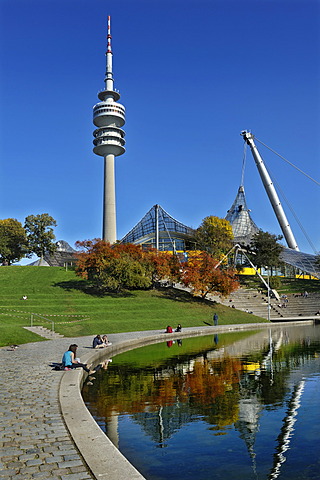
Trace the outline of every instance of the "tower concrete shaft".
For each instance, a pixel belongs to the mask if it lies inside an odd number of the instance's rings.
[[[103,205],[103,225],[102,238],[111,243],[115,243],[117,239],[116,228],[116,207],[115,184],[115,174],[114,157],[121,155],[125,152],[125,133],[121,128],[125,123],[125,107],[118,102],[120,96],[119,92],[114,89],[112,58],[110,16],[108,16],[108,29],[107,40],[106,63],[105,86],[104,90],[100,91],[98,95],[100,102],[93,107],[93,123],[98,128],[94,130],[93,150],[95,154],[104,157],[104,182]]]

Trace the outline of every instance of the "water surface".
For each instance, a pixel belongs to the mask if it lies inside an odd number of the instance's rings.
[[[320,478],[319,415],[320,381],[320,328],[315,326],[266,329],[259,331],[233,333],[165,342],[133,350],[114,357],[107,370],[98,372],[92,386],[84,385],[83,396],[87,406],[98,423],[117,447],[148,480],[271,479],[296,480]]]

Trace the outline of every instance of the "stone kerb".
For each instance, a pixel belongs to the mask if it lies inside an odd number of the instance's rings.
[[[76,370],[64,375],[61,382],[60,393],[59,398],[63,416],[67,427],[76,445],[90,470],[95,478],[102,479],[122,480],[126,478],[134,480],[143,480],[144,478],[130,463],[112,443],[93,419],[86,407],[82,399],[80,391],[82,375],[79,375]]]
[[[127,479],[134,480],[146,480],[112,443],[95,421],[86,407],[81,394],[81,389],[87,374],[80,369],[66,372],[62,375],[59,391],[59,397],[61,412],[68,430],[75,444],[91,472],[96,479],[121,480]],[[133,349],[143,345],[162,342],[174,339],[240,330],[250,330],[260,328],[277,328],[282,325],[288,326],[288,322],[277,322],[276,326],[269,323],[241,324],[237,325],[206,326],[198,328],[186,328],[181,332],[177,333],[141,332],[114,335],[118,340],[111,346],[105,349],[92,350],[82,358],[83,362],[96,364],[119,353]],[[302,322],[295,322],[295,325],[300,324],[313,323],[311,320]],[[113,334],[109,338],[113,341]]]
[[[112,443],[96,423],[86,407],[81,395],[81,389],[86,375],[83,370],[76,370],[65,372],[61,380],[59,392],[59,398],[62,414],[67,427],[77,447],[95,478],[103,479],[122,480],[126,478],[134,480],[144,480],[144,478]],[[141,337],[137,331],[138,338],[127,338],[122,342],[105,349],[91,350],[89,354],[83,356],[83,362],[96,364],[119,353],[145,344],[164,341],[168,336],[168,334],[154,334],[147,332],[141,332]],[[169,338],[174,338],[171,334]]]
[[[121,453],[112,443],[95,421],[84,404],[81,393],[81,389],[86,375],[83,370],[73,370],[63,374],[60,385],[59,394],[59,399],[62,413],[66,426],[78,449],[95,478],[99,479],[118,480],[128,479],[133,480],[146,480]],[[83,362],[96,364],[119,353],[144,345],[165,341],[169,339],[181,338],[189,336],[208,334],[217,330],[217,327],[205,327],[201,329],[191,329],[187,331],[171,334],[155,332],[136,332],[132,339],[132,334],[123,334],[124,340],[105,349],[91,350],[88,354],[82,357]]]

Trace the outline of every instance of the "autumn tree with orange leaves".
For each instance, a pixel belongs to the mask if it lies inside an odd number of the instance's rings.
[[[75,243],[79,250],[76,270],[76,274],[87,280],[94,286],[101,291],[107,291],[118,292],[125,289],[144,289],[149,288],[161,280],[166,279],[170,279],[177,269],[173,256],[165,252],[160,252],[154,249],[144,251],[141,246],[130,244],[111,244],[100,239],[88,240]]]
[[[209,293],[216,293],[224,296],[228,295],[239,287],[239,283],[236,279],[236,269],[222,265],[218,266],[218,261],[206,252],[200,252],[199,254],[189,258],[188,262],[184,263],[182,271],[181,270],[180,280],[185,286],[191,288],[193,295],[200,296],[204,299]]]

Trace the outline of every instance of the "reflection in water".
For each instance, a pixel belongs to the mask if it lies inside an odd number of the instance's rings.
[[[284,454],[290,447],[290,441],[293,433],[294,427],[296,420],[297,413],[300,406],[300,399],[305,385],[305,381],[303,380],[296,386],[294,388],[289,404],[288,412],[286,416],[283,421],[284,424],[281,430],[281,432],[278,438],[278,445],[276,454],[274,456],[274,464],[271,472],[268,478],[271,479],[275,479],[279,477],[281,464],[287,460]]]
[[[102,429],[148,480],[189,479],[205,480],[219,478],[227,480],[243,478],[266,479],[291,479],[317,478],[319,467],[319,449],[315,424],[318,420],[319,368],[319,327],[304,327],[272,328],[258,332],[245,332],[193,338],[145,347],[116,356],[106,372],[100,371],[92,387],[85,386],[83,393],[85,402]],[[303,413],[298,415],[300,404],[304,405]]]

